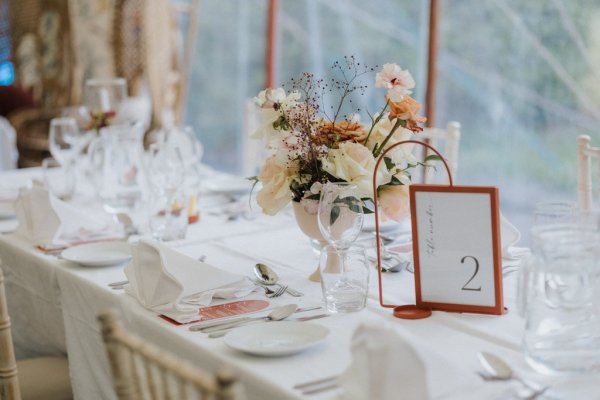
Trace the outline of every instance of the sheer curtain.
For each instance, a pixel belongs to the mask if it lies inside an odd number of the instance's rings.
[[[526,235],[533,206],[538,201],[575,199],[576,156],[575,137],[583,133],[592,135],[593,142],[599,142],[600,92],[600,0],[524,2],[516,0],[447,0],[441,1],[436,125],[443,126],[449,121],[457,119],[462,125],[458,183],[495,185],[500,188],[502,210]],[[394,62],[411,71],[416,81],[415,98],[424,101],[429,2],[404,0],[313,0],[309,1],[279,0],[277,35],[276,85],[281,85],[306,70],[326,77],[332,63],[348,54],[371,66]],[[236,172],[241,166],[244,103],[264,87],[264,61],[266,0],[233,1],[203,0],[199,36],[188,108],[188,121],[196,126],[207,149],[206,162],[218,168]],[[381,102],[379,91],[371,90],[354,100],[366,120],[366,110],[376,111]]]

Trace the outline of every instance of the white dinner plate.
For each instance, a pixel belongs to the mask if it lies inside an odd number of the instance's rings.
[[[96,267],[115,265],[128,261],[132,257],[131,252],[131,248],[127,242],[102,242],[85,244],[72,247],[63,251],[61,257],[63,259],[77,263],[83,266]]]
[[[226,177],[218,179],[209,181],[206,182],[206,189],[214,194],[231,195],[243,195],[250,192],[253,182],[241,177]]]
[[[4,201],[0,202],[0,220],[5,219],[11,219],[16,218],[16,215],[13,203],[11,202],[7,202]]]
[[[297,353],[317,344],[325,339],[329,333],[329,329],[321,325],[304,322],[290,321],[281,321],[277,322],[263,323],[249,325],[234,329],[226,334],[223,341],[231,348],[250,354],[262,356],[283,356]]]

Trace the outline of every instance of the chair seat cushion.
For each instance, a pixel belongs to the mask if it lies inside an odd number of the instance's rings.
[[[38,358],[26,359],[17,362],[19,385],[21,390],[22,400],[68,400],[73,398],[71,387],[67,358],[61,357],[40,357]]]

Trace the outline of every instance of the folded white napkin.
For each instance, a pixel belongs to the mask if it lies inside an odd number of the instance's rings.
[[[224,271],[180,253],[156,241],[141,239],[132,249],[132,260],[125,268],[125,273],[130,283],[126,289],[128,293],[135,297],[145,307],[168,317],[180,323],[192,322],[200,319],[199,306],[205,306],[210,304],[213,298],[238,298],[246,296],[254,290],[256,286],[245,276]]]
[[[54,246],[65,246],[82,242],[114,238],[123,236],[122,229],[119,225],[112,221],[108,215],[91,215],[80,210],[75,207],[60,200],[48,192],[40,182],[34,181],[31,188],[19,188],[19,194],[14,206],[19,224],[17,233],[26,238],[34,244],[43,248]]]
[[[351,348],[353,359],[351,364],[345,372],[340,375],[339,382],[344,392],[344,400],[360,400],[364,399],[377,400],[421,400],[428,399],[427,378],[424,362],[411,344],[390,327],[363,325],[358,326],[353,336]]]

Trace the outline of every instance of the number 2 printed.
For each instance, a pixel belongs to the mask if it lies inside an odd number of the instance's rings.
[[[479,263],[477,259],[475,257],[471,256],[464,256],[461,260],[461,264],[464,264],[466,259],[468,258],[472,259],[475,263],[475,270],[472,276],[471,277],[462,288],[462,290],[469,291],[481,291],[481,286],[477,288],[469,287],[468,286],[475,277],[477,275],[479,268]]]

